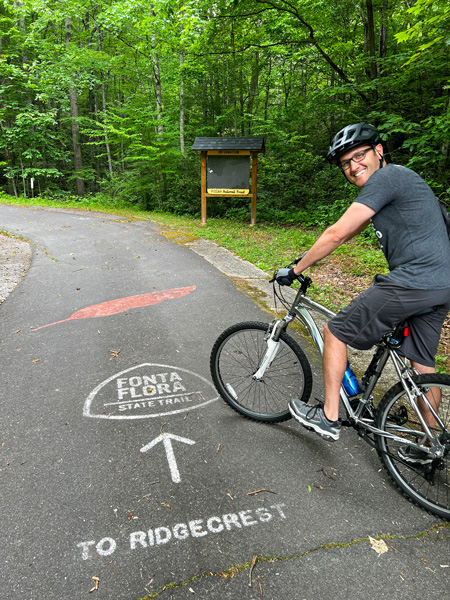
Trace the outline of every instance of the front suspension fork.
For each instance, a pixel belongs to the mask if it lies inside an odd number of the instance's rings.
[[[280,338],[282,333],[294,318],[293,314],[288,313],[284,318],[273,322],[269,328],[266,338],[267,344],[267,350],[257,370],[253,375],[253,379],[260,382],[264,377],[266,370],[269,368],[276,356],[280,346]]]

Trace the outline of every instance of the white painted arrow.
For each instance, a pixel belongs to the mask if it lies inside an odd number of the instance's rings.
[[[173,483],[179,483],[181,480],[172,446],[172,440],[182,442],[191,445],[195,444],[195,441],[168,433],[163,433],[141,449],[141,452],[146,452],[162,441],[165,448]]]

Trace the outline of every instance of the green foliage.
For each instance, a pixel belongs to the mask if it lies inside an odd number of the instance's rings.
[[[87,4],[77,0],[24,0],[20,2],[0,0],[0,187],[13,194],[30,193],[30,178],[41,192],[58,188],[71,195],[82,178],[88,194],[101,193],[142,208],[198,216],[200,211],[199,157],[190,151],[195,136],[265,136],[267,153],[259,157],[257,219],[272,222],[324,227],[340,216],[354,195],[340,174],[324,162],[329,140],[342,125],[367,118],[379,126],[392,160],[410,166],[422,174],[441,198],[449,198],[450,146],[450,10],[447,0],[418,0],[414,2],[331,2],[324,0],[218,0],[212,4],[203,0],[155,0],[151,3],[105,0]],[[208,215],[249,220],[249,202],[245,198],[208,199]],[[81,151],[76,168],[73,153],[77,143]],[[369,17],[370,5],[373,9],[373,30]]]
[[[424,54],[433,53],[437,50],[439,52],[444,44],[450,46],[450,7],[449,3],[437,2],[434,0],[418,0],[407,11],[414,19],[412,25],[406,29],[397,33],[395,37],[399,43],[414,41],[419,44],[415,49],[415,51],[409,58],[406,64],[410,64],[420,59]]]

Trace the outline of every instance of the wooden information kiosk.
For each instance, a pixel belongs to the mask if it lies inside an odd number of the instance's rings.
[[[205,226],[207,218],[207,197],[230,197],[234,196],[251,198],[251,226],[256,223],[257,173],[257,153],[265,151],[264,137],[196,137],[192,149],[201,151],[201,224]]]

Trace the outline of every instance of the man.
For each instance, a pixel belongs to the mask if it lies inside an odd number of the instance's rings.
[[[323,233],[296,266],[287,273],[281,273],[277,280],[284,285],[289,285],[306,269],[331,253],[339,246],[359,233],[371,222],[388,263],[390,272],[387,276],[376,275],[372,286],[343,309],[324,327],[324,365],[325,403],[312,407],[294,398],[290,403],[291,415],[302,424],[312,428],[330,442],[337,440],[340,432],[338,419],[340,390],[347,362],[347,345],[360,350],[369,349],[405,318],[409,318],[411,333],[402,346],[402,352],[420,373],[435,373],[435,357],[444,320],[450,308],[450,244],[438,202],[431,189],[419,175],[403,166],[385,163],[379,132],[367,122],[344,127],[334,138],[329,149],[328,159],[342,170],[348,181],[360,188],[360,194],[340,219]],[[411,455],[422,451],[404,446],[405,459],[420,463],[423,457]],[[434,308],[421,316],[416,313]]]

